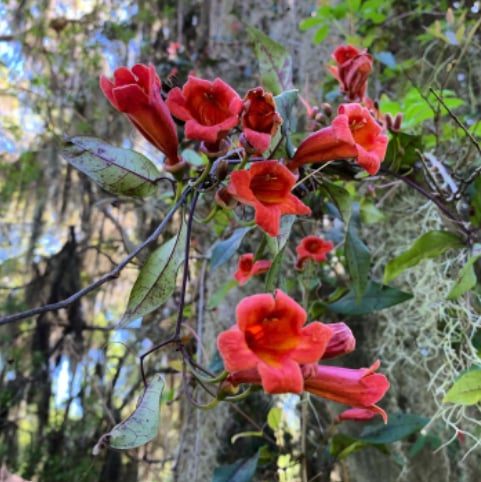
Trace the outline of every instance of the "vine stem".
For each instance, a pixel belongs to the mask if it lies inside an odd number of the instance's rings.
[[[180,332],[182,324],[183,312],[185,304],[185,298],[188,274],[190,243],[192,227],[196,205],[200,194],[200,191],[195,190],[191,204],[187,226],[185,252],[183,266],[182,283],[180,297],[180,301],[178,309],[178,314],[176,322],[174,335],[167,340],[159,344],[154,346],[140,356],[140,369],[144,385],[147,384],[144,367],[144,361],[146,357],[166,345],[172,343],[177,343],[177,351],[183,351],[183,346],[180,340]],[[183,200],[193,188],[186,188],[181,199]]]
[[[403,176],[385,167],[381,167],[380,172],[384,173],[401,180],[416,190],[432,202],[466,235],[468,240],[472,237],[472,232],[463,225],[463,222],[458,219],[440,200],[433,196],[421,186],[407,176]]]
[[[194,188],[188,186],[181,195],[175,204],[170,210],[162,221],[147,239],[139,245],[112,270],[101,277],[94,282],[65,299],[54,303],[48,304],[21,312],[6,316],[0,317],[0,326],[4,325],[44,313],[65,308],[90,292],[96,289],[110,280],[118,278],[121,272],[127,265],[134,258],[146,247],[156,240],[165,227],[193,189]]]

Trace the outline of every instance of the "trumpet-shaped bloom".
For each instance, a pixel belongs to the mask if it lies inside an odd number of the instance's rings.
[[[328,69],[341,84],[341,90],[348,101],[362,101],[364,97],[367,87],[367,80],[372,68],[373,59],[371,55],[366,53],[365,49],[361,51],[350,45],[346,46],[339,46],[335,51],[332,56],[336,62],[337,66],[329,66]]]
[[[358,408],[363,408],[368,409],[372,412],[381,414],[385,423],[387,419],[386,413],[379,407],[374,404],[384,396],[389,387],[389,383],[385,375],[374,372],[380,367],[380,362],[376,361],[370,368],[353,369],[329,366],[318,365],[315,374],[312,373],[312,367],[305,367],[304,376],[305,374],[304,386],[305,390],[321,397]]]
[[[271,139],[276,133],[279,127],[282,123],[282,119],[277,111],[274,99],[271,93],[264,92],[261,86],[248,91],[243,101],[244,109],[241,116],[241,124],[244,137],[244,143],[247,148],[255,152],[262,153],[267,150],[270,145]]]
[[[254,369],[254,374],[258,374],[261,383],[267,393],[301,393],[304,385],[300,364],[314,364],[322,357],[332,332],[330,327],[319,322],[313,322],[305,326],[306,318],[306,311],[291,298],[280,290],[276,290],[275,295],[267,294],[259,294],[244,298],[238,305],[236,311],[237,324],[230,329],[221,333],[218,338],[218,347],[227,370],[233,372]]]
[[[171,167],[179,164],[177,132],[171,115],[161,95],[161,83],[153,65],[136,64],[130,70],[125,67],[121,67],[115,70],[113,82],[104,76],[100,76],[100,87],[113,106],[118,110],[126,115],[132,123],[148,141],[166,155],[166,164]]]
[[[371,175],[376,175],[385,156],[388,142],[388,138],[366,108],[357,103],[341,104],[338,109],[338,114],[331,125],[315,132],[302,141],[293,158],[287,165],[289,169],[293,170],[304,164],[352,158]]]
[[[169,92],[166,103],[171,112],[176,118],[186,121],[185,128],[185,134],[188,139],[204,141],[209,149],[213,151],[218,150],[220,141],[227,136],[229,131],[239,123],[239,115],[243,106],[242,99],[231,87],[218,77],[213,82],[195,77],[191,75],[183,88],[176,87]]]
[[[303,263],[309,260],[320,263],[328,260],[326,254],[331,251],[334,247],[333,243],[326,241],[321,238],[314,236],[307,236],[301,240],[300,245],[296,247],[297,255],[297,262],[296,267],[299,269],[303,269]]]
[[[234,277],[238,282],[240,286],[244,285],[251,277],[260,274],[264,273],[270,269],[272,263],[268,260],[260,260],[254,261],[254,254],[248,253],[241,256],[238,263],[238,270],[235,272]]]
[[[233,198],[242,203],[251,206],[255,209],[255,223],[271,236],[278,236],[280,228],[280,218],[282,214],[310,214],[311,210],[290,192],[296,181],[296,177],[283,165],[274,160],[256,162],[247,170],[241,170],[235,171],[231,174],[230,183],[227,187],[227,191]]]

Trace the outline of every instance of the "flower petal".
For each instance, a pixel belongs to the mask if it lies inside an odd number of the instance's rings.
[[[226,370],[231,371],[237,371],[256,367],[259,360],[247,346],[243,335],[236,326],[235,326],[230,329],[219,334],[217,341],[219,351],[223,359]]]
[[[303,377],[299,365],[291,360],[286,360],[282,366],[273,368],[263,363],[259,363],[258,368],[261,378],[263,387],[265,392],[273,394],[288,393],[301,393],[303,390]]]

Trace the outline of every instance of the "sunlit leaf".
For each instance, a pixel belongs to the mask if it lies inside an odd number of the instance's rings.
[[[380,284],[370,280],[362,298],[358,303],[354,290],[350,291],[340,299],[332,303],[323,304],[330,310],[337,313],[347,315],[363,315],[384,309],[403,302],[412,298],[412,294],[404,292],[395,288]]]
[[[147,158],[141,154],[131,150],[118,148],[94,137],[74,137],[69,140],[62,154],[69,163],[85,174],[104,189],[114,194],[141,197],[149,196],[156,192],[156,181],[160,175],[155,165]]]
[[[318,25],[325,22],[325,19],[321,17],[316,15],[317,16],[312,16],[308,18],[301,21],[299,25],[299,27],[301,31],[305,31]]]
[[[404,272],[408,268],[415,266],[421,261],[428,258],[433,258],[442,254],[450,249],[461,248],[465,245],[457,235],[448,231],[432,231],[423,235],[416,240],[409,250],[389,261],[385,269],[383,283],[387,283],[394,279]]]
[[[267,417],[267,422],[269,427],[274,431],[276,431],[279,427],[281,422],[282,416],[282,409],[279,407],[273,406],[269,411]]]
[[[257,468],[259,456],[259,450],[256,454],[249,458],[238,459],[235,463],[225,466],[215,467],[212,482],[250,482],[254,476]]]
[[[152,381],[148,384],[138,402],[135,411],[126,419],[117,425],[109,432],[101,437],[93,449],[93,455],[97,455],[101,449],[107,446],[117,449],[127,449],[136,448],[144,445],[154,439],[157,435],[159,427],[160,413],[160,400],[165,384],[164,378],[160,375],[156,375]]]
[[[360,437],[356,437],[357,440],[377,444],[389,444],[405,438],[414,433],[418,432],[429,422],[428,418],[414,414],[404,413],[389,414],[388,423],[386,424],[382,423],[367,427],[362,432]]]
[[[177,273],[181,264],[184,260],[187,229],[186,223],[182,219],[182,224],[177,235],[155,250],[149,257],[142,268],[134,285],[130,293],[126,311],[123,316],[120,324],[124,325],[137,318],[153,311],[166,302],[175,289],[176,283]]]
[[[217,241],[212,247],[210,257],[211,271],[213,271],[230,260],[234,254],[235,254],[241,243],[243,238],[253,227],[241,227],[243,228],[236,229],[228,239]]]
[[[288,51],[285,47],[271,39],[259,30],[247,25],[247,33],[252,44],[259,64],[261,80],[264,87],[275,95],[287,90],[292,89],[292,60]]]
[[[459,275],[448,294],[446,298],[448,300],[454,300],[458,298],[471,289],[476,285],[477,279],[476,274],[474,268],[474,263],[480,258],[481,254],[471,257],[466,263],[460,271]]]
[[[473,405],[481,401],[481,369],[475,368],[464,373],[459,377],[448,391],[443,399],[443,403],[447,403],[449,402],[464,405]]]

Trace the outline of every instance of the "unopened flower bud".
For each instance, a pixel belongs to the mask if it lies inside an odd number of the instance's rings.
[[[216,161],[214,167],[214,173],[217,180],[221,181],[225,179],[228,173],[229,164],[227,160],[223,159],[219,159],[221,160]]]
[[[324,113],[327,117],[331,117],[332,113],[332,106],[328,103],[322,103],[321,106],[321,108]]]
[[[327,120],[325,115],[321,113],[317,113],[315,117],[315,121],[319,124],[325,125],[327,124]]]
[[[229,381],[229,379],[225,379],[219,386],[217,394],[217,399],[220,400],[224,400],[226,397],[235,395],[239,392],[240,388]]]
[[[348,326],[342,322],[337,323],[332,323],[328,325],[333,331],[332,334],[322,358],[327,359],[338,357],[350,353],[355,349],[356,341],[352,332]]]
[[[403,114],[401,113],[397,113],[399,114],[396,114],[393,125],[393,131],[398,132],[401,130],[401,126],[403,118]]]
[[[232,209],[236,206],[237,202],[231,195],[228,191],[226,187],[222,187],[216,192],[215,196],[215,200],[219,206],[223,208],[224,209]]]

